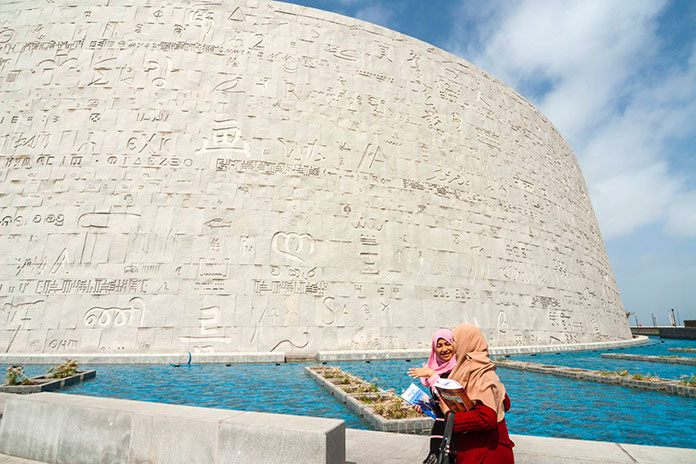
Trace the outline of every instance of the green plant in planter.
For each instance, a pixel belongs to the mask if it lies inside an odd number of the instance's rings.
[[[20,366],[12,366],[7,368],[6,381],[7,385],[13,386],[20,385],[27,385],[33,383],[24,375],[24,366],[18,365]]]
[[[360,385],[357,390],[359,393],[378,392],[379,388],[378,390],[378,386],[372,383],[366,383],[361,385]]]
[[[78,365],[76,360],[68,360],[64,363],[48,370],[47,375],[50,377],[61,379],[62,378],[66,378],[74,375],[77,373]]]
[[[378,396],[372,396],[364,393],[360,393],[357,398],[359,402],[366,404],[373,404],[378,402],[382,399]]]
[[[692,387],[696,387],[696,374],[691,374],[690,377],[688,375],[684,375],[680,377],[680,383],[684,385]]]
[[[374,412],[388,419],[400,419],[412,417],[420,417],[420,414],[404,403],[399,397],[392,396],[377,404],[373,408]]]

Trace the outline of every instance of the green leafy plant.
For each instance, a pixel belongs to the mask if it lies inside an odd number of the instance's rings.
[[[692,387],[696,387],[696,374],[691,374],[690,376],[686,375],[681,376],[680,379],[680,384],[681,384]]]
[[[20,366],[12,366],[7,368],[6,379],[6,384],[11,386],[22,385],[28,385],[33,383],[24,375],[24,366],[18,365]]]
[[[350,377],[343,375],[345,376],[339,377],[333,381],[334,384],[339,385],[346,385],[351,384],[351,380]]]
[[[358,387],[357,392],[360,393],[378,392],[378,386],[372,383],[364,383],[359,386]]]
[[[638,374],[633,374],[631,377],[635,380],[650,381],[655,382],[661,380],[657,377],[653,377],[650,373],[644,374],[636,373]]]
[[[66,362],[58,366],[48,369],[47,376],[60,379],[72,376],[77,373],[78,365],[76,360],[69,360],[69,358]]]
[[[362,393],[357,396],[358,401],[365,404],[374,404],[379,402],[383,399],[378,395],[371,394],[367,393]]]

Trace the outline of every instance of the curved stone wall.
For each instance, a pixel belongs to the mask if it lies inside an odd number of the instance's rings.
[[[409,37],[360,21],[298,6],[266,1],[207,2],[23,0],[0,5],[0,332],[0,353],[125,353],[272,351],[308,353],[324,350],[427,348],[433,329],[466,321],[478,324],[493,345],[565,344],[630,338],[630,333],[582,175],[568,145],[545,117],[510,88],[464,60]]]

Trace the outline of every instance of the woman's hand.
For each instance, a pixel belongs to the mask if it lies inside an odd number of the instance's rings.
[[[408,370],[408,375],[413,378],[430,377],[435,374],[435,370],[428,368],[424,363],[423,367],[417,368],[412,368]]]
[[[450,410],[447,405],[444,401],[443,402],[440,396],[439,406],[442,411],[445,415],[450,411]],[[439,394],[438,395],[439,397]]]
[[[423,413],[422,408],[421,409],[420,405],[414,404],[413,406],[412,404],[412,408],[418,412],[421,413]]]

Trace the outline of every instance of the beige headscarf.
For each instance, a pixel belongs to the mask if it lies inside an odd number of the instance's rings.
[[[476,326],[469,324],[461,324],[451,331],[456,345],[455,353],[457,358],[457,363],[448,378],[455,380],[465,387],[467,394],[472,401],[477,400],[496,411],[498,422],[502,421],[505,415],[503,405],[506,389],[495,372],[496,367],[489,359],[488,346],[481,332]]]

